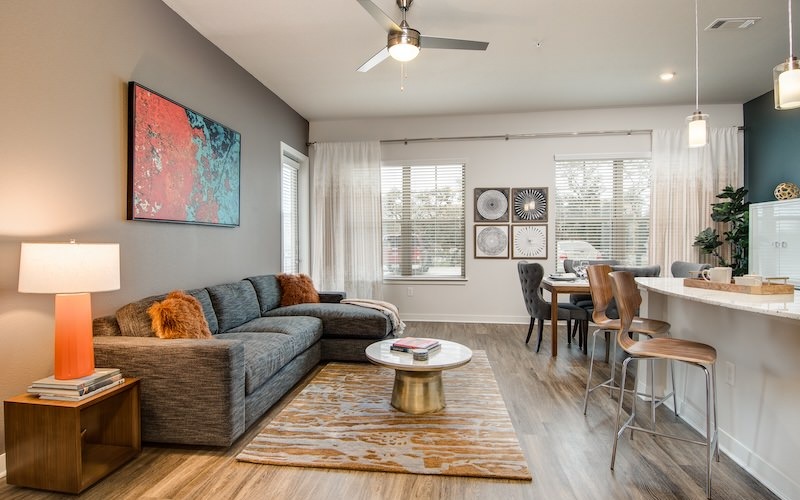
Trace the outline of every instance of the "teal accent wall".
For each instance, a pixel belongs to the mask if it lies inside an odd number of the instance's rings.
[[[779,183],[788,181],[800,185],[800,109],[779,111],[774,109],[774,97],[772,91],[743,104],[743,112],[745,132],[744,137],[744,150],[745,160],[744,165],[745,187],[749,190],[749,202],[775,201],[774,190]]]

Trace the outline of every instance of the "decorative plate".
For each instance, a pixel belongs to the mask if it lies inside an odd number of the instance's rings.
[[[516,222],[547,221],[548,215],[548,207],[547,196],[548,188],[544,187],[536,188],[516,188],[512,189],[513,210],[513,217],[512,222]]]
[[[504,225],[481,225],[475,224],[475,258],[508,258],[508,226]]]
[[[512,258],[522,258],[547,259],[547,224],[539,224],[537,225],[520,225],[512,226]]]
[[[485,221],[508,222],[509,218],[508,208],[509,206],[508,200],[509,188],[475,188],[475,222]]]

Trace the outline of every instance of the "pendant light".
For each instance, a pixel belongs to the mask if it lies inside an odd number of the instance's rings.
[[[777,65],[773,70],[775,109],[780,110],[794,109],[800,107],[800,63],[797,58],[793,55],[791,0],[788,0],[789,40],[789,57],[785,62]]]
[[[707,121],[708,115],[702,113],[699,109],[699,45],[698,22],[698,0],[695,0],[695,66],[696,88],[696,109],[692,114],[687,117],[688,126],[689,146],[691,148],[701,147],[707,145]]]

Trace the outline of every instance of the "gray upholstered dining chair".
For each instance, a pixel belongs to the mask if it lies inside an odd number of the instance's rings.
[[[672,276],[678,278],[697,277],[704,269],[708,269],[712,266],[706,263],[698,263],[682,261],[674,261],[671,265],[671,272]]]
[[[615,259],[564,259],[563,266],[566,273],[575,273],[575,267],[581,262],[585,262],[589,265],[598,265],[602,264],[613,265],[618,265],[619,261]],[[578,306],[586,310],[589,318],[591,319],[593,310],[592,298],[590,294],[570,294],[569,299],[570,303]],[[588,322],[582,323],[586,328],[580,332],[579,341],[579,346],[581,346],[586,354],[586,342],[588,335]],[[572,339],[576,333],[577,329],[570,333]]]
[[[537,319],[539,321],[538,328],[538,335],[536,351],[539,352],[541,345],[544,321],[551,320],[551,328],[553,336],[557,334],[557,320],[563,320],[567,321],[567,335],[568,343],[571,343],[570,333],[573,321],[582,322],[588,322],[589,316],[586,310],[575,305],[566,303],[558,303],[558,316],[555,320],[551,318],[551,304],[543,298],[540,286],[544,275],[544,270],[541,264],[520,261],[517,267],[524,301],[530,317],[530,323],[525,343],[529,343]]]

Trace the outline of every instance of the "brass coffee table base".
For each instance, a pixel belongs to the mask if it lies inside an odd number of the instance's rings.
[[[429,371],[406,371],[397,369],[395,375],[394,386],[391,401],[392,406],[400,411],[411,414],[421,414],[439,411],[445,407],[445,400],[442,379],[442,374],[441,370]]]

